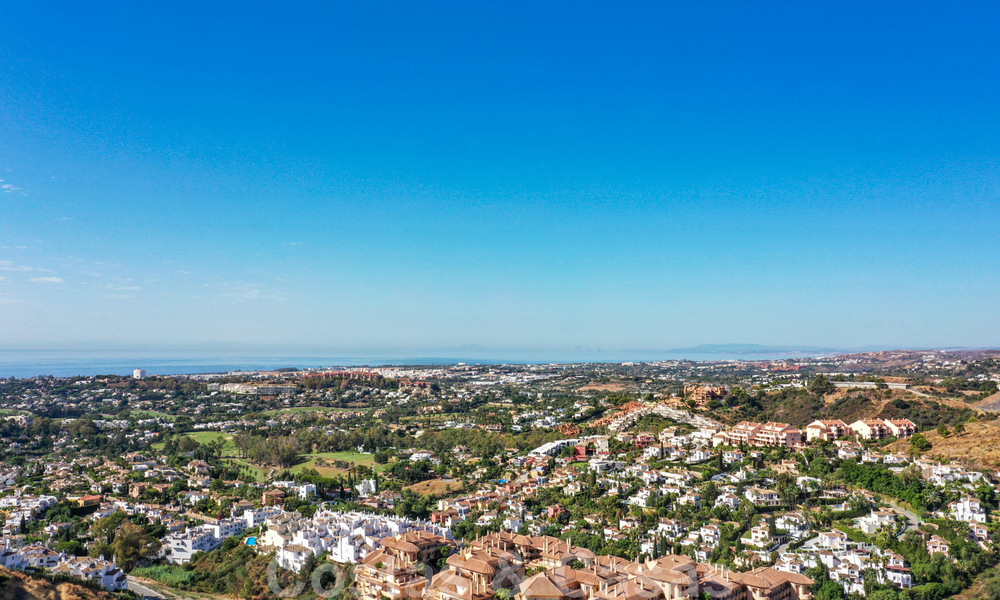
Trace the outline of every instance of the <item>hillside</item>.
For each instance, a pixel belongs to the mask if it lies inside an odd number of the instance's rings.
[[[238,542],[237,538],[231,538],[221,547],[200,555],[184,567],[177,565],[159,565],[134,569],[133,576],[155,581],[170,589],[156,588],[168,597],[199,598],[237,597],[254,600],[262,600],[275,597],[269,592],[267,570],[271,555],[259,554],[248,546]],[[295,585],[295,576],[289,572],[281,572],[278,577],[283,588]],[[308,593],[301,596],[299,600],[309,600],[316,596]]]
[[[801,428],[816,419],[839,419],[849,423],[863,418],[910,419],[921,429],[935,428],[939,423],[952,424],[966,420],[981,413],[976,408],[961,400],[929,398],[923,397],[904,391],[860,390],[840,391],[821,397],[803,390],[785,390],[769,394],[761,400],[760,415],[753,418],[773,421],[786,422]]]
[[[975,403],[974,406],[982,410],[990,412],[1000,412],[1000,392],[999,392],[987,397],[980,401]]]
[[[1000,421],[992,420],[988,421],[974,421],[965,424],[965,431],[960,434],[952,433],[945,438],[933,430],[923,432],[924,437],[932,444],[932,448],[923,454],[927,458],[939,459],[944,462],[951,460],[970,467],[992,469],[1000,469],[1000,445],[996,444],[1000,437]],[[895,451],[906,452],[910,449],[909,440],[899,440],[888,447]]]
[[[20,600],[24,599],[59,600],[115,600],[116,596],[108,592],[94,590],[76,583],[53,583],[44,579],[33,578],[23,573],[8,570],[0,566],[0,600]]]

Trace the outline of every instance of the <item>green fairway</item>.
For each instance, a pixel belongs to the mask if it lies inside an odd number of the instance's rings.
[[[199,431],[185,434],[201,444],[205,444],[217,441],[219,439],[223,439],[225,443],[222,450],[222,455],[228,455],[236,453],[236,448],[232,441],[233,435],[226,433],[214,431]]]
[[[131,416],[138,419],[153,418],[161,418],[168,421],[173,421],[178,417],[166,413],[150,410],[135,410],[131,412]]]
[[[383,470],[389,465],[376,465],[374,461],[374,455],[355,451],[339,451],[322,453],[306,454],[303,461],[289,469],[293,473],[298,473],[305,469],[314,469],[323,476],[330,477],[347,474],[348,470],[335,465],[333,461],[343,461],[351,464],[367,466],[379,471]],[[232,441],[233,434],[214,431],[200,431],[183,434],[202,444],[213,442],[219,439],[226,440],[222,452],[222,459],[249,469],[257,481],[265,481],[272,468],[254,465],[244,459],[237,458],[237,450]],[[152,446],[154,450],[162,450],[165,445],[161,442]],[[278,468],[274,473],[281,472]]]
[[[270,410],[261,412],[259,414],[267,416],[274,416],[287,413],[331,412],[354,412],[359,409],[344,408],[340,407],[333,407],[314,406],[310,407],[294,407]]]
[[[291,472],[296,473],[306,469],[315,469],[323,476],[330,477],[347,473],[345,469],[333,465],[333,461],[343,461],[357,465],[369,466],[378,471],[385,469],[388,465],[376,465],[372,454],[361,453],[354,451],[341,451],[337,452],[318,453],[305,455],[306,461],[292,467]]]
[[[225,442],[222,449],[222,454],[224,457],[229,456],[236,456],[237,450],[232,441],[233,436],[232,434],[215,431],[198,431],[196,432],[189,432],[184,434],[185,436],[195,440],[200,444],[206,444],[223,438]],[[165,445],[162,441],[152,445],[153,450],[161,451]]]
[[[250,463],[245,459],[233,458],[226,458],[225,461],[229,463],[241,466],[249,470],[256,481],[261,482],[268,480],[267,475],[271,470],[271,469],[258,466]]]

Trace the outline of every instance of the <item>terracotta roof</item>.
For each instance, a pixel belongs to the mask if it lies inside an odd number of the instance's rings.
[[[540,573],[529,578],[519,585],[519,591],[521,596],[527,598],[560,598],[564,595],[562,590],[547,578],[545,573]]]

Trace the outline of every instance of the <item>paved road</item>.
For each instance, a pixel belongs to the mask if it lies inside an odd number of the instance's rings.
[[[128,576],[128,589],[145,598],[157,600],[166,599],[163,595],[147,587],[131,576]]]
[[[903,508],[890,499],[887,499],[889,505],[897,512],[906,517],[908,522],[904,532],[915,529],[918,527],[921,522],[920,518],[915,513]]]

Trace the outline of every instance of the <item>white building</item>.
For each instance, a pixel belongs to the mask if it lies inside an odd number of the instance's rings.
[[[986,512],[982,507],[978,500],[970,497],[966,497],[958,501],[948,504],[948,511],[952,518],[961,521],[970,522],[974,521],[981,522],[986,522]]]
[[[80,557],[68,557],[64,555],[61,563],[52,569],[52,573],[75,576],[87,580],[94,581],[109,591],[120,591],[126,589],[128,584],[126,575],[117,565],[115,561],[107,561],[102,558]]]
[[[206,525],[191,528],[186,531],[168,535],[162,539],[163,551],[168,562],[176,564],[184,564],[190,561],[194,554],[201,551],[208,552],[220,546],[221,542]]]
[[[202,526],[213,535],[216,539],[221,540],[242,534],[247,528],[247,524],[245,519],[237,518],[231,518],[229,519],[221,519],[214,523],[209,523]]]
[[[262,551],[276,551],[279,563],[286,568],[293,570],[300,568],[305,558],[302,548],[313,554],[328,552],[331,560],[343,563],[356,563],[373,551],[379,548],[381,539],[398,535],[413,530],[424,530],[445,537],[451,537],[450,530],[446,527],[429,522],[357,512],[343,513],[320,511],[311,519],[302,518],[298,513],[287,513],[266,519],[268,529],[258,541],[258,548]]]
[[[356,486],[360,497],[365,498],[377,493],[377,482],[373,479],[366,479]]]
[[[243,514],[243,518],[246,524],[246,528],[248,529],[256,527],[262,524],[270,517],[279,515],[284,511],[280,508],[276,507],[266,507],[258,509],[246,509]]]
[[[298,544],[291,544],[278,550],[276,557],[280,566],[291,571],[298,572],[302,567],[309,556],[313,554],[312,549]]]

